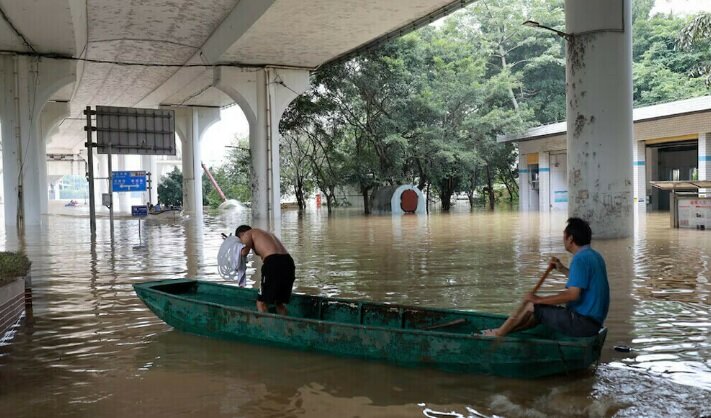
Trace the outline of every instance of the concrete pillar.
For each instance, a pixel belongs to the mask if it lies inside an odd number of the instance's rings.
[[[570,216],[580,217],[590,222],[595,238],[613,238],[630,236],[633,230],[632,159],[633,126],[632,117],[632,73],[630,0],[565,0],[566,30],[570,35],[567,41],[566,80],[567,129],[569,200],[568,212]]]
[[[700,133],[698,139],[698,180],[711,180],[711,132],[706,133]],[[711,193],[711,189],[699,189],[699,194],[707,197]]]
[[[70,107],[68,102],[48,102],[45,106],[41,114],[41,121],[39,138],[40,142],[40,151],[38,155],[39,161],[39,176],[40,184],[39,188],[42,192],[40,195],[40,212],[44,214],[48,213],[48,191],[47,170],[46,147],[51,138],[56,132],[60,123],[70,115]],[[58,181],[54,189],[55,192],[53,198],[57,200],[59,192]]]
[[[211,125],[220,120],[219,108],[209,108],[188,107],[184,108],[175,108],[176,122],[176,129],[181,139],[182,151],[183,197],[183,209],[185,213],[193,214],[198,219],[202,219],[203,210],[202,202],[203,198],[202,189],[202,173],[200,149],[200,142],[204,134]]]
[[[50,97],[59,90],[75,81],[75,64],[70,61],[46,60],[8,55],[0,57],[0,114],[4,174],[3,179],[5,219],[5,225],[17,225],[20,220],[26,225],[41,225],[41,206],[46,203],[46,172],[44,181],[41,181],[42,172],[43,151],[40,115]]]
[[[551,208],[550,195],[551,195],[550,188],[550,165],[549,161],[550,154],[547,152],[539,152],[538,161],[539,159],[539,211],[546,213],[550,212]]]
[[[530,176],[528,171],[527,154],[519,153],[518,163],[519,173],[518,184],[519,182],[519,207],[521,211],[530,211],[530,201],[529,203],[530,195]]]
[[[229,67],[217,67],[215,71],[215,85],[239,104],[245,114],[250,126],[250,136],[252,191],[252,217],[257,226],[270,229],[279,235],[281,215],[280,200],[280,173],[279,150],[280,136],[278,126],[282,115],[291,101],[309,88],[309,72],[306,70],[263,68],[256,71]]]
[[[133,199],[130,192],[118,192],[114,194],[114,203],[116,204],[115,213],[127,214],[131,214],[131,206],[133,203]],[[122,154],[116,155],[116,165],[112,166],[115,171],[131,171],[132,169],[129,160],[130,156]]]
[[[639,208],[646,208],[647,201],[646,196],[647,196],[646,183],[646,145],[645,141],[635,141],[633,149],[633,164],[634,170],[633,174],[634,196],[634,201]],[[642,214],[644,211],[640,211]]]

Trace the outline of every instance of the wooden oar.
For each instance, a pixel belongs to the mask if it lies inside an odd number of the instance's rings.
[[[527,302],[524,301],[517,309],[514,314],[510,316],[498,330],[498,337],[502,337],[512,331],[512,329],[519,325],[520,322],[519,319],[522,313],[524,312]],[[549,266],[530,293],[535,294],[541,286],[549,274],[553,269],[554,265],[549,264]]]
[[[463,318],[459,318],[445,323],[441,323],[428,326],[421,328],[423,330],[430,330],[448,327],[464,323],[468,322],[467,321],[467,320]]]

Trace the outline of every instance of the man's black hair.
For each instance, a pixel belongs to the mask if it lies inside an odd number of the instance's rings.
[[[252,229],[249,225],[241,225],[237,227],[235,231],[235,236],[239,236],[239,234],[243,233]]]
[[[590,244],[592,235],[592,231],[588,222],[580,218],[572,217],[567,220],[567,225],[563,233],[567,236],[572,236],[574,243],[579,246],[582,246]]]

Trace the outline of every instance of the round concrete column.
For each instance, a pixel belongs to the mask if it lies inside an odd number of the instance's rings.
[[[590,222],[595,238],[614,238],[630,236],[633,230],[632,157],[633,124],[632,119],[632,72],[630,0],[603,0],[592,2],[588,0],[565,0],[566,30],[569,34],[566,71],[567,130],[569,205],[569,215],[580,217]]]
[[[115,192],[114,199],[115,209],[115,213],[130,214],[131,210],[132,200],[130,192]],[[127,160],[128,156],[122,154],[116,156],[117,162],[115,171],[128,171],[128,167],[129,165]]]

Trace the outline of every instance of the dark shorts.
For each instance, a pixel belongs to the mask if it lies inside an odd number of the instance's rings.
[[[263,260],[261,284],[257,300],[263,302],[270,304],[280,304],[289,302],[295,277],[295,265],[292,257],[288,254],[272,254]]]
[[[539,304],[534,304],[534,315],[537,322],[541,323],[568,336],[575,337],[587,337],[597,335],[602,326],[598,322],[590,318],[577,313],[564,307]]]

